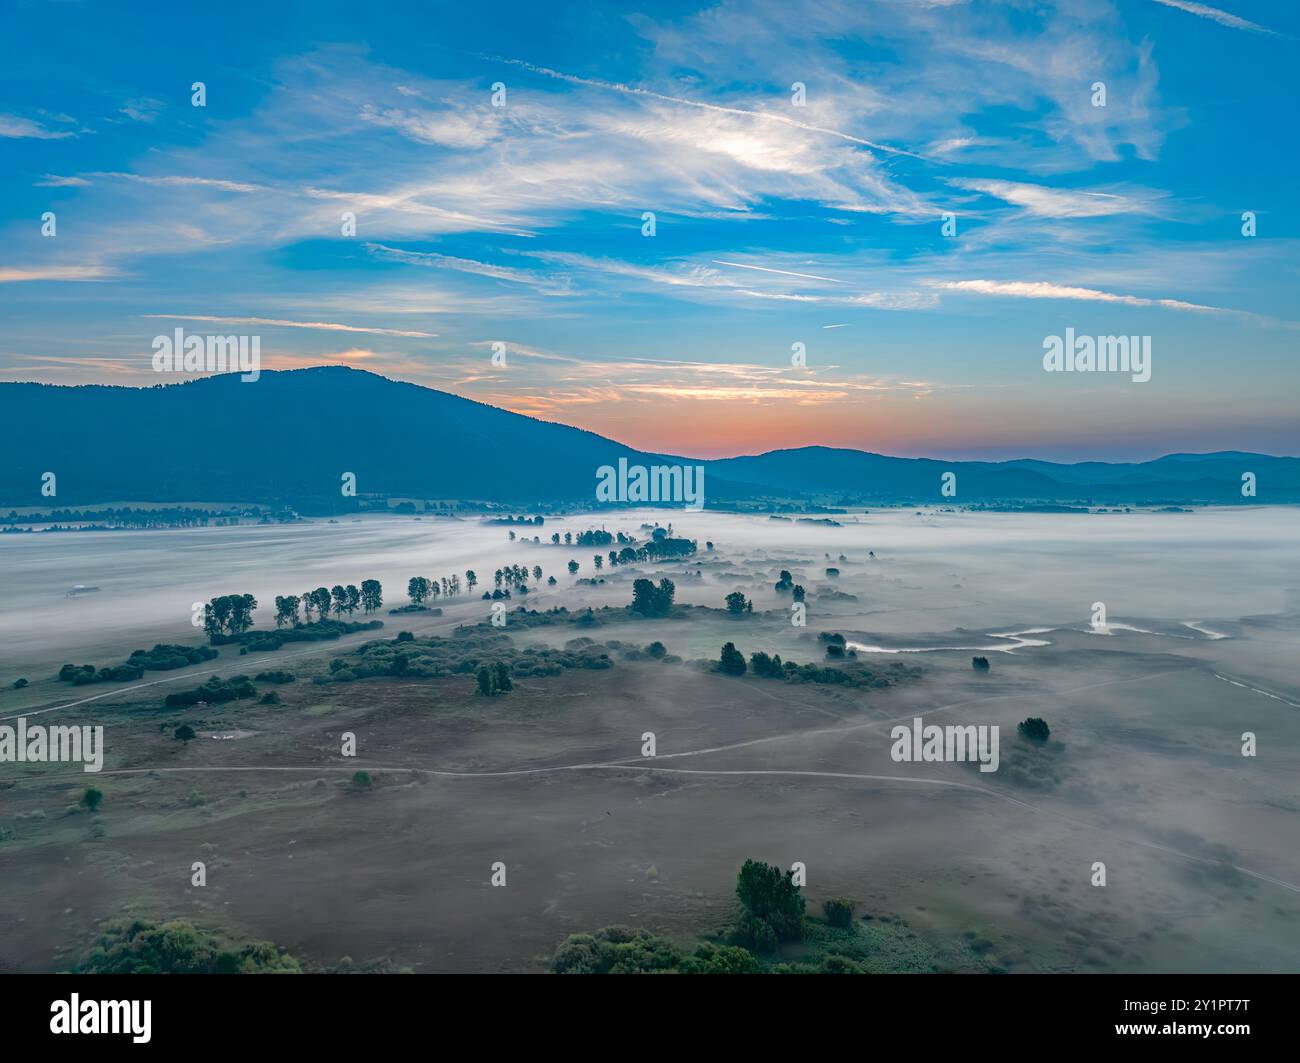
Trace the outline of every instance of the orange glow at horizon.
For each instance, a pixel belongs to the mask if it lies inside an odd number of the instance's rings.
[[[867,450],[887,454],[939,454],[982,446],[1012,445],[1026,438],[1051,438],[1051,421],[1045,418],[1041,423],[1017,423],[1012,431],[1010,417],[992,416],[987,408],[962,410],[949,400],[883,396],[869,400],[809,405],[767,402],[672,401],[668,402],[545,403],[536,406],[528,402],[503,400],[501,405],[516,412],[584,429],[643,451],[699,458],[722,458],[798,447],[819,446]]]

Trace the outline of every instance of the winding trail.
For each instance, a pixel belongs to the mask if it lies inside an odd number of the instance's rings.
[[[914,777],[791,769],[696,769],[670,768],[625,762],[598,762],[481,772],[468,772],[413,767],[355,764],[293,767],[283,766],[242,767],[234,766],[119,769],[103,771],[100,775],[180,774],[199,773],[292,773],[353,772],[402,773],[440,778],[473,780],[523,777],[563,772],[606,771],[628,771],[689,776],[732,777],[792,777],[864,782],[898,783],[959,789],[1005,801],[1033,813],[1053,818],[1076,827],[1096,832],[1118,841],[1174,856],[1189,862],[1218,867],[1223,861],[1188,853],[1161,844],[1123,835],[1092,823],[1032,804],[988,787],[956,781]],[[1300,885],[1231,863],[1233,870],[1300,895]]]
[[[466,780],[515,778],[567,772],[605,772],[614,771],[671,774],[679,776],[805,778],[931,786],[962,790],[1008,802],[1034,814],[1041,815],[1130,844],[1203,865],[1218,866],[1223,861],[1188,853],[1154,842],[1134,838],[1029,802],[992,788],[963,782],[916,777],[791,769],[696,769],[665,767],[631,759],[473,772],[401,766],[370,765],[165,767],[110,769],[96,774],[107,776],[152,774],[253,773],[319,774],[329,772],[367,771]],[[656,755],[653,760],[660,761],[723,753],[760,745],[872,729],[882,729],[922,714],[931,716],[971,704],[1044,697],[1043,691],[992,694],[914,710],[902,716],[832,727],[795,731],[716,746]],[[79,700],[0,719],[18,719],[74,707],[121,694],[224,670],[219,668],[193,672],[108,691]],[[1050,692],[1046,696],[1055,697],[1122,684],[1146,681],[1199,668],[1194,664],[1135,677],[1105,680]],[[1232,870],[1300,895],[1300,885],[1232,863]],[[44,776],[23,782],[44,782],[66,778],[85,778],[82,772]],[[315,645],[309,649],[277,656],[276,661],[311,655],[324,649]],[[1222,676],[1216,677],[1276,700],[1286,700]],[[773,693],[754,686],[755,690],[773,697]],[[331,639],[331,649],[340,643]]]

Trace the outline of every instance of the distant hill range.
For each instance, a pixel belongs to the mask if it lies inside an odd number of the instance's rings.
[[[148,388],[0,383],[0,505],[61,508],[113,501],[239,500],[321,512],[347,509],[339,490],[343,472],[355,472],[359,496],[485,501],[507,504],[595,503],[596,470],[626,457],[630,465],[703,464],[707,505],[747,506],[761,501],[815,499],[823,503],[1096,504],[1263,503],[1300,502],[1300,459],[1247,453],[1173,454],[1149,462],[1060,464],[1030,459],[980,462],[904,458],[815,446],[712,461],[646,453],[586,431],[519,415],[443,392],[344,367],[262,373],[259,381],[243,384],[235,374]],[[957,496],[945,499],[939,490],[944,472],[957,474]],[[42,476],[49,471],[57,476],[57,496],[41,497]],[[1243,498],[1241,488],[1245,471],[1257,477],[1257,497]]]

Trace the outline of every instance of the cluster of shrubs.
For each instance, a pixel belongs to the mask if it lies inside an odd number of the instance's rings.
[[[78,686],[95,683],[137,680],[142,677],[144,670],[142,666],[129,664],[103,667],[97,670],[94,665],[81,665],[65,664],[58,674],[58,678]]]
[[[1050,729],[1046,721],[1041,718],[1030,717],[1018,724],[1018,731],[1020,735],[1032,741],[1041,742],[1046,742],[1050,735]]]
[[[829,925],[839,929],[846,929],[851,927],[855,906],[852,901],[842,897],[834,897],[823,902],[823,912]]]
[[[76,970],[78,974],[226,974],[301,973],[300,963],[292,956],[270,943],[258,941],[223,941],[214,934],[181,920],[161,924],[140,919],[113,923],[107,926]]]
[[[518,606],[508,614],[508,625],[513,628],[522,628],[541,627],[575,623],[585,623],[594,625],[600,622],[594,618],[591,608],[572,614],[566,607],[556,607],[543,611],[527,609],[523,606]],[[477,624],[478,628],[494,629],[489,620]]]
[[[834,954],[813,957],[811,962],[785,963],[765,966],[754,953],[772,953],[781,942],[803,941],[805,925],[805,902],[791,872],[757,861],[747,860],[738,875],[736,891],[741,907],[741,915],[729,933],[729,944],[700,943],[692,952],[646,930],[617,925],[568,937],[553,956],[552,971],[563,974],[622,974],[645,973],[721,974],[780,973],[864,973],[865,968],[851,957]],[[853,932],[854,903],[838,896],[823,903],[827,924],[835,930]],[[842,936],[836,939],[842,948],[847,942]]]
[[[82,665],[64,664],[58,675],[58,679],[78,685],[110,681],[127,681],[140,679],[145,671],[164,671],[177,669],[211,660],[218,656],[218,651],[207,646],[188,646],[177,644],[157,644],[150,650],[135,650],[122,665],[101,667],[97,670],[93,665]]]
[[[330,661],[330,676],[315,677],[314,683],[345,682],[374,677],[433,678],[477,673],[482,666],[505,667],[512,677],[554,676],[569,668],[604,669],[613,665],[608,653],[590,639],[572,639],[563,650],[535,647],[517,650],[509,637],[489,625],[458,628],[451,637],[415,638],[410,632],[401,632],[395,639],[367,642],[350,654]]]
[[[241,646],[241,653],[272,651],[282,648],[285,644],[293,642],[331,640],[356,632],[383,628],[383,621],[376,620],[365,622],[347,622],[328,619],[286,628],[244,632],[238,635],[214,638],[213,642],[238,642]]]
[[[793,873],[758,861],[746,860],[738,876],[736,891],[742,907],[742,913],[731,933],[731,942],[759,952],[772,952],[780,942],[795,941],[802,939],[805,902],[798,885],[794,882]]]
[[[912,678],[920,674],[919,668],[895,662],[885,666],[891,675],[886,675],[856,660],[849,660],[841,667],[824,667],[813,664],[800,665],[792,661],[782,661],[780,654],[772,655],[759,651],[751,654],[748,668],[755,676],[789,681],[848,686],[860,689],[883,689],[902,679]],[[743,656],[730,641],[722,648],[718,669],[726,674],[741,676],[748,670]]]
[[[820,641],[825,645],[827,658],[845,658],[847,645],[845,638],[840,634],[823,632],[818,635]],[[852,651],[848,651],[848,656],[856,656]]]
[[[557,949],[552,966],[553,972],[563,974],[608,974],[675,973],[691,974],[758,973],[761,968],[754,956],[743,948],[702,944],[688,954],[669,941],[645,930],[619,926],[611,926],[589,933],[572,935]]]
[[[174,692],[167,695],[164,704],[168,707],[186,707],[201,703],[213,704],[255,697],[257,692],[252,683],[246,675],[236,675],[225,681],[217,676],[212,676],[198,687],[192,690]]]
[[[764,974],[764,968],[753,954],[742,947],[701,943],[692,952],[681,949],[670,941],[642,929],[623,926],[610,926],[594,932],[571,935],[558,949],[552,962],[552,971],[562,974]],[[773,974],[792,973],[856,974],[865,973],[864,967],[848,957],[828,954],[817,963],[784,963],[767,967],[766,971]]]
[[[681,663],[681,657],[669,654],[663,643],[657,640],[643,647],[615,640],[609,640],[604,643],[606,649],[616,652],[625,660],[643,660],[647,659],[660,661],[664,663]],[[595,644],[589,639],[572,640],[567,646],[577,643],[586,643]]]
[[[798,585],[793,582],[793,577],[789,571],[782,569],[779,574],[778,582],[774,586],[774,590],[778,593],[790,593],[795,601],[805,601],[806,593],[802,585]]]
[[[477,674],[477,694],[485,696],[492,696],[510,692],[513,688],[509,667],[503,662],[498,661],[490,667],[486,664],[479,667]]]
[[[279,670],[275,671],[266,671],[258,673],[254,678],[254,682],[266,682],[278,684],[292,683],[296,681],[296,677],[293,673],[286,671]]]

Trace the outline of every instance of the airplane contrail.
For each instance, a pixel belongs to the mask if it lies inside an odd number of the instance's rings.
[[[841,280],[822,276],[765,267],[722,260],[711,260],[712,264],[759,271],[782,275],[829,282],[834,283],[846,283]]]

